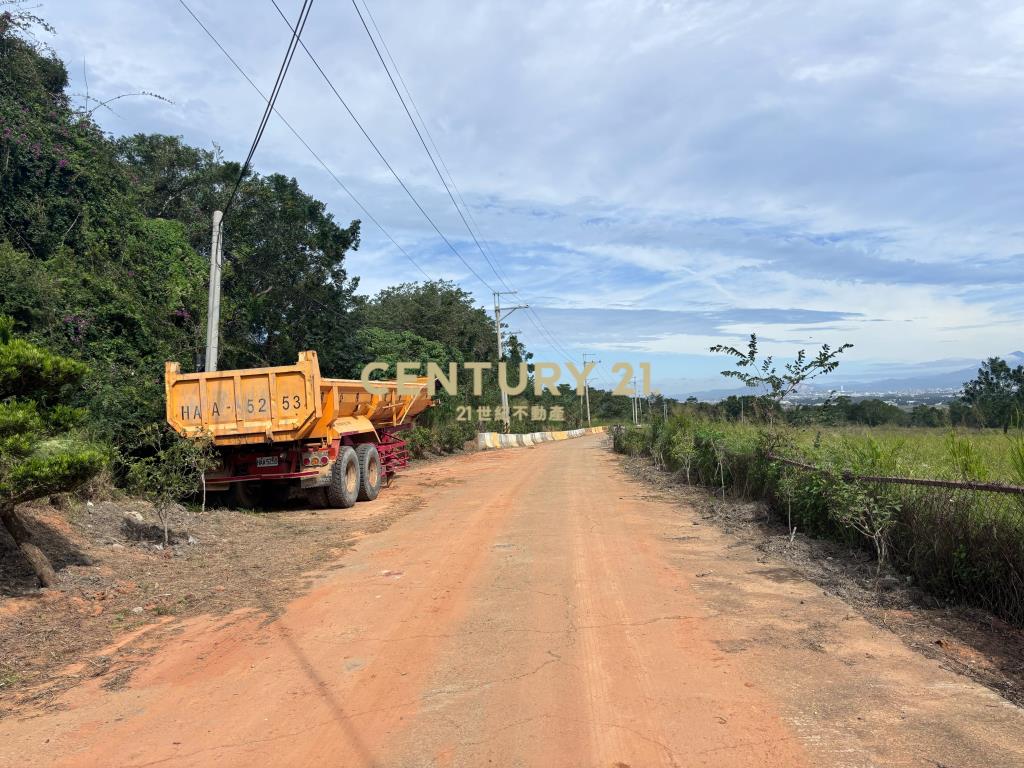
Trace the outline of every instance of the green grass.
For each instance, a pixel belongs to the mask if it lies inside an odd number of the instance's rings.
[[[886,474],[910,477],[954,480],[973,479],[1012,484],[1024,484],[1024,439],[1016,432],[1005,436],[1001,430],[952,430],[939,428],[863,427],[823,427],[819,428],[793,428],[788,431],[796,447],[809,459],[847,463],[852,471],[870,467],[863,454],[878,451],[887,458]],[[743,425],[737,428],[743,432],[756,428]]]

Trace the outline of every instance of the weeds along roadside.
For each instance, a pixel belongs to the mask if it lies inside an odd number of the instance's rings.
[[[618,453],[650,457],[656,465],[674,473],[680,481],[706,487],[717,495],[764,501],[773,517],[798,533],[864,547],[875,555],[880,573],[886,566],[910,577],[917,586],[941,599],[984,608],[1015,626],[1024,626],[1024,496],[973,489],[904,485],[854,479],[862,476],[881,477],[921,476],[920,468],[907,466],[907,455],[913,455],[900,440],[879,440],[866,433],[811,433],[782,426],[711,421],[683,413],[649,424],[614,429],[613,446]],[[942,466],[934,466],[933,476],[952,480],[983,481],[992,479],[983,455],[970,436],[935,429],[933,453],[937,458],[943,445]],[[1003,438],[1011,472],[999,476],[1003,482],[1024,486],[1024,461],[1016,461],[1017,454],[1024,455],[1024,437],[1012,434]],[[813,469],[786,464],[783,459],[811,465]]]

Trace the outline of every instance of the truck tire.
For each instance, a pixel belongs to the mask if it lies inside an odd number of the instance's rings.
[[[356,502],[358,497],[360,482],[359,462],[355,452],[351,446],[342,446],[332,468],[331,483],[327,487],[327,497],[332,507],[343,508],[351,508]]]
[[[365,443],[357,446],[356,451],[360,473],[358,497],[359,501],[371,501],[377,498],[381,488],[383,473],[378,451],[375,445],[371,443]]]

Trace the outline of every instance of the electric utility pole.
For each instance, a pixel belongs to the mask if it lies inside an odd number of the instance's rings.
[[[497,338],[499,364],[503,359],[503,338],[501,322],[503,311],[506,318],[518,309],[526,309],[530,305],[522,304],[506,307],[501,307],[501,295],[515,295],[517,291],[494,291],[495,326]],[[510,428],[510,419],[508,399],[507,393],[499,380],[504,430],[507,434]]]
[[[636,377],[633,377],[632,382],[633,386],[634,422],[637,426],[641,423],[642,413],[641,402],[639,392],[637,389],[637,381]]]
[[[586,403],[586,416],[588,429],[591,426],[591,416],[589,398],[589,387],[588,376],[585,374],[584,387],[585,391],[584,395]],[[592,358],[596,356],[591,353],[583,353],[583,366],[585,371],[586,369],[588,355]],[[600,365],[601,361],[595,359],[592,361]]]
[[[632,380],[633,387],[633,391],[630,397],[631,403],[631,417],[634,425],[638,424],[637,416],[636,397],[635,387],[636,385],[636,381],[635,376]]]
[[[217,209],[213,214],[211,251],[210,256],[210,271],[207,320],[205,371],[212,372],[217,370],[219,339],[219,328],[221,283],[223,224],[223,213]]]

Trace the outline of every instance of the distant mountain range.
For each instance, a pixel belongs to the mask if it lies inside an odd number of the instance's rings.
[[[813,383],[804,389],[804,394],[819,393],[842,390],[844,394],[883,394],[935,392],[956,390],[975,377],[982,361],[968,365],[964,358],[898,366],[873,366],[873,370],[844,375],[840,372],[823,380],[822,384]],[[702,400],[715,401],[733,395],[746,394],[747,390],[741,388],[724,388],[690,392],[675,396],[681,399],[694,395]],[[1012,366],[1024,364],[1024,351],[1015,351],[1001,357]],[[897,369],[888,375],[881,375],[888,370]]]

